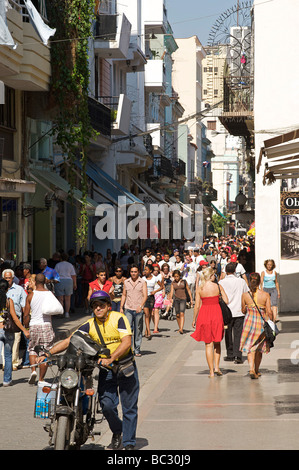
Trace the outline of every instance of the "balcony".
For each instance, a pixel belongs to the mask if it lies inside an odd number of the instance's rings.
[[[117,15],[103,14],[96,17],[95,29],[94,48],[99,57],[113,59],[122,59],[127,57],[130,42],[131,28],[131,24],[125,15]]]
[[[132,104],[131,100],[124,94],[119,94],[121,95],[115,97],[109,96],[105,96],[99,97],[103,104],[111,109],[112,120],[111,131],[111,135],[127,135],[129,134],[131,114]]]
[[[161,155],[164,151],[164,137],[160,129],[161,124],[159,123],[147,123],[147,130],[153,132],[150,132],[150,133],[152,140],[151,145],[152,143],[153,154],[159,154]]]
[[[89,97],[88,100],[88,104],[89,114],[92,126],[95,130],[107,137],[111,137],[111,112],[110,108],[99,102]]]
[[[49,47],[44,45],[41,41],[32,25],[28,21],[27,15],[23,13],[22,8],[18,1],[9,0],[10,7],[7,11],[7,22],[8,28],[14,40],[17,45],[16,50],[8,46],[1,46],[0,51],[0,78],[4,81],[6,85],[16,89],[31,91],[47,91],[49,87],[51,71],[50,62],[50,52]]]
[[[250,76],[229,76],[224,78],[224,88],[223,111],[219,117],[220,121],[230,134],[237,136],[242,136],[249,141],[250,138],[250,131],[253,127],[253,119],[254,115],[253,110],[253,89],[254,79]]]
[[[179,159],[174,163],[174,174],[179,177],[186,177],[186,164],[183,160]]]
[[[166,84],[165,67],[163,60],[148,60],[145,66],[145,86],[148,92],[160,93],[164,93],[166,88]]]
[[[143,10],[143,14],[144,24],[146,32],[150,32],[158,34],[167,34],[167,11],[163,0],[152,0],[144,2]]]
[[[152,179],[165,180],[165,182],[170,182],[170,181],[174,175],[173,167],[171,162],[167,157],[160,155],[162,156],[155,156],[153,161],[153,165],[149,173]]]
[[[199,179],[191,179],[190,183],[189,181],[190,193],[190,197],[191,195],[194,199],[202,194],[203,186],[202,181]]]
[[[149,153],[147,147],[146,149],[145,142],[143,136],[134,136],[134,138],[126,139],[122,140],[116,144],[116,163],[117,165],[125,167],[130,170],[134,169],[135,172],[140,173],[146,172],[148,168],[152,163],[152,158]]]
[[[212,201],[217,201],[218,197],[218,195],[217,190],[214,189],[211,183],[205,181],[203,184],[203,196],[202,201],[205,206],[210,206]]]

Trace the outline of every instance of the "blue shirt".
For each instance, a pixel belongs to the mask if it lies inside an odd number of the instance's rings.
[[[46,266],[46,267],[42,273],[48,280],[54,280],[60,282],[60,277],[58,273],[53,269]]]
[[[22,314],[22,308],[24,308],[26,303],[26,298],[27,296],[25,290],[20,286],[14,283],[13,283],[11,287],[8,290],[7,294],[7,298],[9,298],[13,300],[16,313],[19,318],[21,318]]]

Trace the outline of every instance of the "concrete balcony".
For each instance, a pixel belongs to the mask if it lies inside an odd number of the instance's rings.
[[[153,154],[157,155],[162,155],[164,152],[164,137],[160,129],[160,123],[147,123],[147,130],[152,132],[150,133],[152,141],[151,142]]]
[[[110,108],[112,112],[112,116],[111,135],[128,135],[129,133],[131,115],[132,103],[130,99],[124,94],[120,94],[120,95],[116,97],[104,96],[98,97],[104,105]]]
[[[130,42],[131,28],[131,24],[125,15],[113,15],[106,14],[102,15],[98,15],[96,19],[95,30],[94,48],[99,57],[114,59],[122,59],[127,57]]]
[[[163,0],[152,0],[150,1],[143,2],[143,19],[145,28],[147,33],[166,34],[167,30],[167,11]]]
[[[6,85],[16,89],[31,91],[47,91],[49,87],[51,71],[50,60],[50,52],[49,47],[43,44],[32,25],[28,22],[26,16],[23,15],[21,6],[16,2],[12,0],[9,2],[10,6],[7,12],[7,22],[8,28],[17,46],[15,50],[8,46],[1,46],[0,51],[0,78]]]
[[[152,164],[152,159],[144,145],[143,138],[140,136],[133,139],[127,140],[119,143],[117,148],[116,157],[116,164],[125,167],[129,169],[134,169],[135,172],[141,173],[147,171],[148,167]]]
[[[145,66],[145,86],[148,92],[160,93],[164,93],[166,88],[166,83],[165,68],[163,60],[149,60]]]

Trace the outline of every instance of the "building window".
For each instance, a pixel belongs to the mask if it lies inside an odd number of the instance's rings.
[[[17,256],[17,199],[5,199],[0,198],[0,245],[1,255],[4,259],[9,260],[15,260]]]
[[[207,89],[204,89],[203,92],[204,95],[207,95]]]
[[[15,90],[9,87],[5,87],[5,104],[0,104],[0,149],[2,149],[3,155],[0,155],[3,159],[10,160],[14,160],[14,132],[16,131],[15,124],[16,120],[15,111]]]
[[[207,121],[207,129],[210,130],[216,130],[216,121]]]

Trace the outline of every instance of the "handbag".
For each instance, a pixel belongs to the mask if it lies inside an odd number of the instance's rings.
[[[270,348],[274,347],[274,342],[276,338],[276,336],[279,332],[278,328],[276,326],[272,320],[265,320],[262,315],[253,297],[249,290],[249,295],[250,295],[254,303],[256,308],[261,316],[262,319],[264,323],[263,326],[265,334],[266,340],[268,343]]]
[[[217,280],[216,279],[217,286],[218,284],[219,294],[219,302],[222,313],[223,318],[224,326],[228,326],[231,322],[233,317],[230,309],[227,304],[223,300],[221,292],[220,287]]]
[[[52,292],[51,295],[47,295],[42,305],[42,311],[43,315],[60,315],[64,313],[64,310],[62,305],[58,300]]]
[[[3,329],[8,333],[19,333],[21,330],[16,324],[13,319],[9,310],[9,305],[6,310],[5,310],[3,314],[4,324]]]
[[[187,289],[187,282],[188,281],[184,280],[185,284],[185,289],[186,299],[186,303],[190,303],[191,301],[191,299],[189,293]]]
[[[119,360],[111,366],[112,370],[117,376],[118,377],[129,377],[133,375],[135,370],[135,365],[134,367],[135,360],[131,350],[130,349],[130,353],[127,356]],[[99,328],[99,327],[95,318],[94,319],[94,324],[101,343],[104,347],[107,347],[104,340]]]

